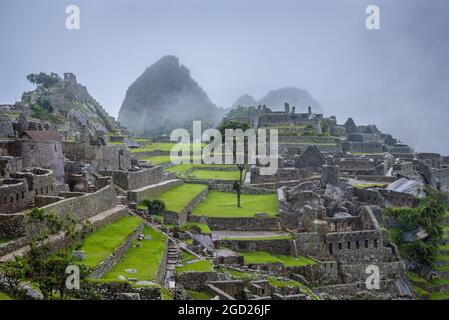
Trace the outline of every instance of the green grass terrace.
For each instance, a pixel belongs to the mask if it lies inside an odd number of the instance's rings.
[[[276,263],[280,263],[287,267],[296,267],[301,266],[312,265],[317,263],[317,261],[309,257],[301,256],[277,255],[271,255],[270,253],[259,251],[252,252],[241,253],[239,254],[243,256],[245,265],[260,264]]]
[[[137,241],[129,248],[121,261],[112,268],[112,270],[104,275],[102,279],[114,281],[118,280],[120,275],[126,278],[135,278],[141,281],[154,281],[159,267],[162,261],[165,250],[166,236],[159,232],[149,227],[145,227],[143,231],[145,238],[144,240],[140,241],[141,247],[136,247]],[[129,273],[124,270],[135,269],[136,273]]]
[[[178,177],[183,178],[197,179],[212,180],[240,180],[240,173],[235,165],[217,164],[178,164],[166,168],[165,170],[171,172],[175,172]],[[243,172],[243,176],[246,174]]]
[[[148,152],[157,151],[166,151],[170,152],[175,145],[177,145],[180,147],[189,147],[190,145],[190,150],[193,150],[193,144],[187,143],[184,144],[180,143],[172,143],[169,142],[165,143],[153,143],[147,144],[144,146],[140,148],[136,148],[131,150],[132,153]],[[201,143],[201,148],[202,148],[207,145],[203,143],[202,145]],[[138,142],[140,141],[135,141]]]
[[[194,271],[195,272],[202,272],[211,271],[213,270],[213,266],[210,261],[206,260],[199,260],[194,256],[184,252],[181,252],[180,257],[180,265],[176,266],[175,269],[176,273],[180,274],[181,273]]]
[[[245,217],[254,217],[256,213],[260,213],[262,212],[267,213],[269,217],[275,217],[278,212],[278,203],[276,194],[249,195],[245,194],[241,194],[241,208],[237,208],[237,195],[234,193],[223,192],[212,190],[210,190],[205,200],[200,203],[192,210],[192,214],[197,216],[218,217],[230,218]]]
[[[87,236],[80,250],[85,251],[85,259],[81,262],[91,268],[95,268],[111,254],[126,240],[129,235],[133,233],[142,222],[140,218],[132,216],[123,216],[113,223],[105,225],[93,233]]]
[[[208,187],[207,185],[199,184],[183,184],[161,194],[157,199],[164,201],[166,207],[164,208],[168,211],[175,212],[181,212],[191,201]],[[147,208],[140,204],[137,209],[143,210]]]

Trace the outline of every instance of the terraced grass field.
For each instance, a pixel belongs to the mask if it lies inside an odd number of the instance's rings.
[[[141,160],[149,161],[150,162],[154,165],[168,164],[171,163],[170,155],[161,155],[157,156],[153,156],[141,158]],[[183,157],[183,159],[189,159],[191,160],[198,159],[198,157],[188,156],[190,157]]]
[[[239,253],[244,257],[244,263],[247,265],[253,264],[257,264],[276,263],[276,262],[281,263],[286,267],[301,266],[316,264],[318,262],[313,259],[308,257],[302,256],[275,255],[272,255],[266,252],[258,251],[254,252]]]
[[[210,235],[212,233],[208,225],[204,223],[190,222],[186,222],[186,223],[182,225],[181,229],[184,231],[199,230],[201,234],[206,234]]]
[[[215,180],[240,180],[240,175],[239,171],[223,171],[211,170],[195,169],[187,176],[198,179]],[[244,172],[243,175],[244,177]]]
[[[159,199],[165,202],[166,208],[167,211],[178,212],[182,211],[186,207],[189,202],[206,189],[209,187],[207,185],[199,184],[183,184],[161,194],[158,198]]]
[[[151,143],[139,148],[132,149],[132,153],[148,152],[155,151],[171,151],[174,146],[178,143]],[[185,143],[187,144],[179,144],[177,145],[180,146],[190,146],[190,150],[193,150],[193,144]],[[201,144],[202,149],[206,144]]]
[[[226,172],[231,169],[234,170],[230,172],[234,172],[239,173],[236,166],[232,165],[220,164],[177,164],[179,165],[174,165],[170,167],[166,168],[166,171],[173,172],[175,172],[177,176],[181,177],[191,175],[191,174],[186,173],[192,169],[195,171],[197,170],[204,171]],[[212,170],[209,168],[216,168],[216,170]],[[219,170],[222,169],[224,170]]]
[[[175,269],[178,274],[181,273],[192,271],[200,272],[211,271],[213,270],[213,265],[207,260],[199,260],[195,261],[196,258],[193,256],[184,252],[181,253],[181,258],[180,265],[175,267]]]
[[[272,217],[276,216],[278,212],[277,201],[277,194],[250,195],[242,194],[241,197],[241,208],[237,208],[237,197],[235,193],[230,193],[211,190],[204,201],[198,204],[191,212],[196,215],[211,217],[224,217],[228,218],[237,217],[254,217],[256,213],[264,212],[268,214],[268,216]]]
[[[152,240],[144,240],[140,241],[142,247],[136,247],[134,246],[138,241],[128,250],[121,261],[113,267],[111,271],[104,275],[103,278],[107,280],[118,280],[120,274],[126,278],[136,278],[139,280],[154,281],[155,277],[164,254],[166,236],[159,232],[149,227],[145,227],[142,233],[146,236],[150,236]],[[134,269],[138,272],[132,273],[126,272],[127,269]]]
[[[132,216],[123,216],[113,223],[104,226],[88,236],[83,243],[81,250],[85,252],[85,258],[82,263],[91,268],[95,268],[122,244],[126,239],[142,222],[140,218]]]

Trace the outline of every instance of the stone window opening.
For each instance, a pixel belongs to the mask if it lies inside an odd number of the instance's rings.
[[[35,194],[38,195],[38,189],[36,187],[35,192]]]
[[[375,239],[374,242],[374,247],[377,248],[378,246],[377,239]]]
[[[10,200],[12,200],[9,202],[13,203],[14,202],[14,198],[11,194]]]
[[[42,186],[40,192],[41,190],[41,194],[45,193],[44,192],[43,188]]]
[[[55,143],[54,148],[55,152],[57,152],[57,147]]]
[[[333,252],[333,248],[332,243],[329,243],[329,252],[332,256]]]
[[[22,193],[22,199],[26,198],[25,197],[25,193],[23,191]]]
[[[366,240],[364,241],[365,247],[365,248],[369,248],[369,242],[370,241]]]
[[[356,247],[358,250],[360,246],[359,241],[356,241]]]
[[[347,243],[347,249],[351,249],[351,243],[349,240]]]
[[[19,199],[19,193],[16,193],[16,201],[20,200]]]
[[[35,150],[35,146],[34,145],[30,145],[30,151],[34,151]]]
[[[338,249],[341,250],[342,250],[342,244],[340,241],[338,244]]]

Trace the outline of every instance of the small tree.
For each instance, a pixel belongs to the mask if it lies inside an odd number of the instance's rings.
[[[74,219],[69,216],[64,217],[63,219],[53,214],[42,209],[34,208],[28,215],[27,223],[33,226],[39,226],[39,232],[32,240],[30,244],[30,249],[24,257],[27,267],[26,277],[36,284],[45,299],[54,299],[57,291],[61,299],[65,297],[65,281],[67,276],[65,273],[67,266],[74,264],[74,259],[72,253],[75,248],[78,248],[81,242],[87,234],[88,230],[88,226],[84,223],[80,228]],[[56,252],[55,253],[54,246],[55,236],[61,235],[66,238],[68,245]]]
[[[16,255],[13,259],[9,260],[2,264],[0,264],[0,280],[8,285],[11,291],[20,294],[21,291],[20,284],[25,278],[27,271],[28,267],[26,262],[24,258]]]
[[[239,181],[234,182],[233,188],[237,194],[237,206],[240,207],[240,196],[241,192],[240,192],[243,181],[243,172],[247,166],[248,158],[248,141],[246,137],[243,142],[244,144],[244,151],[243,159],[244,159],[243,163],[235,163],[239,171]],[[219,125],[218,130],[220,131],[222,138],[222,142],[226,143],[225,133],[227,129],[237,130],[239,129],[244,132],[247,130],[253,128],[249,124],[245,122],[241,122],[233,120],[225,120]],[[235,135],[232,144],[231,148],[233,155],[233,159],[236,160],[237,158],[237,143]]]
[[[147,207],[148,213],[150,215],[160,215],[164,213],[165,211],[165,204],[162,200],[154,199],[156,200],[146,199],[141,202],[141,204],[146,207]]]
[[[425,191],[426,196],[420,200],[418,206],[414,208],[404,207],[386,209],[386,217],[392,220],[392,224],[398,229],[398,234],[396,241],[403,256],[415,264],[417,270],[424,271],[432,267],[438,251],[438,247],[442,242],[444,231],[443,232],[444,215],[448,207],[447,195],[427,185]],[[420,228],[424,228],[428,235],[425,239],[409,242],[405,242],[403,238],[403,234],[409,232],[414,232]]]

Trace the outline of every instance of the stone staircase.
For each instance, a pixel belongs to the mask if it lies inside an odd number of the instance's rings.
[[[178,246],[172,242],[170,241],[169,240],[168,246],[167,259],[164,286],[170,289],[174,294],[175,286],[175,280],[176,280],[174,276],[175,270],[175,268],[178,263],[180,250]]]
[[[191,250],[187,244],[173,237],[167,233],[162,230],[161,231],[160,225],[158,225],[154,223],[152,223],[144,218],[144,223],[148,226],[160,232],[165,235],[168,239],[170,243],[172,243],[177,247],[187,253],[194,256],[198,259],[203,260],[210,260],[210,258],[205,257]],[[139,216],[138,214],[133,211],[130,211],[132,215]]]

